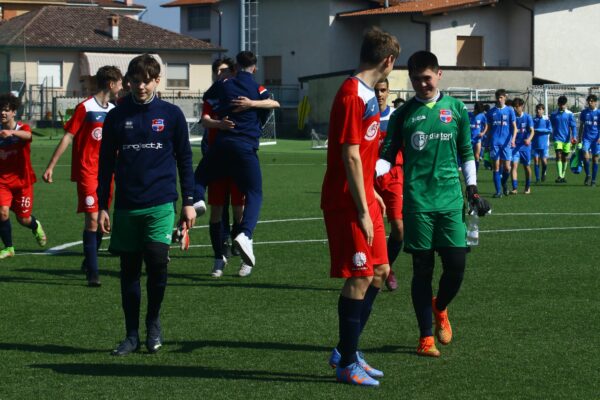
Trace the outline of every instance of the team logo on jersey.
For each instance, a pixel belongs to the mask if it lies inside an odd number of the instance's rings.
[[[441,109],[439,114],[441,122],[448,124],[449,123],[452,121],[452,114],[451,110],[443,109]]]
[[[354,266],[354,270],[359,270],[366,269],[365,263],[366,265],[367,259],[366,254],[363,252],[358,252],[353,255],[353,259],[352,259]]]
[[[125,129],[133,129],[133,121],[129,120],[125,122]]]
[[[368,127],[364,138],[368,141],[371,141],[376,138],[379,131],[379,122],[377,121],[373,121],[369,127]]]
[[[428,140],[429,136],[425,133],[420,131],[415,131],[411,136],[411,144],[414,149],[419,151],[424,149],[426,147]]]
[[[164,119],[153,119],[152,122],[152,130],[155,132],[161,132],[163,131],[165,127],[164,123]]]
[[[100,127],[96,127],[98,128],[93,129],[91,133],[93,139],[98,141],[102,140],[102,128]]]
[[[85,197],[85,203],[87,207],[92,207],[94,205],[95,201],[94,197],[90,195]]]

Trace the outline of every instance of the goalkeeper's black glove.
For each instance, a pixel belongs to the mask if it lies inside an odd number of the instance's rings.
[[[483,198],[479,196],[478,191],[476,185],[469,185],[466,189],[467,200],[469,205],[469,212],[475,212],[478,216],[482,217],[491,212],[491,208],[489,202]]]

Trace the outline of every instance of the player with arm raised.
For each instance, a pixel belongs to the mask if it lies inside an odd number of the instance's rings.
[[[368,320],[375,299],[388,275],[389,269],[382,212],[386,210],[383,201],[374,189],[375,165],[379,151],[379,109],[373,87],[389,74],[399,53],[399,44],[395,37],[374,27],[365,34],[361,47],[359,67],[355,75],[346,79],[338,91],[332,105],[328,138],[327,167],[322,187],[321,203],[326,227],[330,254],[330,277],[344,278],[345,282],[338,300],[339,341],[329,360],[330,365],[336,368],[336,377],[339,382],[358,385],[379,386],[379,381],[375,379],[383,376],[382,372],[370,367],[357,350],[360,336]]]
[[[408,59],[409,76],[416,95],[392,115],[382,153],[382,159],[378,161],[377,174],[385,172],[399,150],[404,148],[404,205],[405,251],[412,254],[413,270],[411,293],[420,333],[417,355],[439,357],[440,353],[435,345],[432,329],[432,311],[435,317],[437,338],[444,346],[452,341],[452,330],[448,317],[448,306],[460,289],[465,269],[467,252],[464,202],[457,164],[457,155],[462,161],[462,172],[465,178],[467,199],[470,209],[482,216],[489,212],[489,204],[478,195],[475,164],[472,150],[470,124],[466,107],[462,102],[439,91],[438,87],[442,74],[436,55],[427,51],[418,51]],[[441,257],[443,270],[437,295],[433,297],[432,282],[436,250]]]
[[[556,155],[557,169],[558,176],[554,183],[566,183],[565,175],[568,163],[567,158],[571,150],[571,145],[577,143],[577,127],[574,115],[571,111],[567,109],[567,96],[560,96],[557,101],[559,108],[551,114],[550,119],[552,126],[552,130]]]
[[[115,106],[110,102],[122,89],[122,75],[120,70],[113,66],[103,66],[97,71],[96,78],[99,91],[76,106],[74,114],[65,125],[65,134],[57,146],[43,175],[44,182],[53,183],[53,171],[61,156],[72,142],[71,181],[77,182],[78,205],[77,212],[85,214],[83,237],[84,260],[81,267],[86,273],[88,285],[92,287],[100,286],[97,255],[102,239],[102,233],[98,226],[98,200],[97,196],[99,151],[103,135],[103,126],[106,115]]]
[[[41,224],[32,214],[34,196],[33,185],[37,180],[31,164],[30,149],[32,134],[29,125],[15,119],[20,103],[19,99],[9,93],[0,95],[0,160],[0,237],[5,247],[0,252],[0,259],[15,256],[15,251],[12,239],[12,229],[9,216],[10,209],[14,212],[20,225],[30,229],[40,246],[45,246],[47,239]]]
[[[531,142],[534,136],[534,129],[533,120],[530,115],[523,111],[524,105],[524,101],[520,98],[515,98],[513,101],[516,117],[517,134],[512,156],[512,168],[511,172],[512,178],[512,189],[511,194],[517,194],[518,180],[518,166],[520,162],[523,165],[525,173],[525,194],[530,194],[531,169],[530,165],[531,157]]]

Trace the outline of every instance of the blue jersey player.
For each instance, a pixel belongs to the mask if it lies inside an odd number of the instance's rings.
[[[515,139],[517,131],[516,126],[516,118],[513,108],[506,105],[506,91],[503,89],[499,89],[495,92],[496,102],[496,106],[491,109],[486,115],[488,127],[488,131],[490,150],[490,156],[493,163],[493,179],[496,191],[493,197],[498,198],[508,194],[506,183],[508,179],[511,166],[512,154],[512,150],[515,146]],[[501,163],[503,168],[501,173],[500,170]]]
[[[515,141],[515,148],[513,149],[512,164],[512,189],[511,194],[517,194],[518,178],[518,166],[520,162],[523,165],[525,173],[525,194],[530,194],[531,170],[530,164],[531,156],[531,143],[534,136],[533,120],[531,116],[523,111],[524,107],[524,101],[518,97],[513,100],[513,106],[515,111],[516,117],[517,135]]]
[[[482,102],[477,102],[474,104],[474,108],[473,112],[469,112],[470,123],[471,131],[471,142],[475,158],[476,169],[480,168],[479,167],[480,159],[482,151],[482,139],[485,135],[487,130],[487,119],[484,110],[484,106]]]
[[[536,184],[540,182],[540,177],[542,182],[546,180],[547,162],[549,154],[549,137],[552,132],[552,127],[549,119],[545,114],[545,108],[543,104],[538,104],[536,107],[536,115],[533,119],[534,131],[534,137],[532,143],[532,149],[534,160],[534,168],[536,181]],[[541,165],[541,178],[540,175],[540,163]]]
[[[580,142],[582,143],[582,151],[584,158],[584,165],[586,176],[584,181],[584,185],[596,186],[596,181],[598,170],[598,161],[600,154],[600,137],[599,133],[600,115],[600,111],[597,107],[597,96],[592,94],[587,97],[588,107],[581,112],[580,116],[581,130],[582,130]],[[592,174],[590,177],[590,152],[593,158]]]
[[[567,158],[571,150],[571,144],[577,143],[577,127],[575,118],[572,112],[567,109],[567,96],[560,96],[557,101],[559,109],[551,114],[550,119],[552,126],[554,145],[556,153],[557,167],[558,176],[555,183],[566,183],[565,175],[568,163]]]

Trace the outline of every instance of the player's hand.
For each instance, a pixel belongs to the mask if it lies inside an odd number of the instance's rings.
[[[383,216],[386,212],[386,206],[382,198],[377,191],[374,190],[374,193],[376,201],[378,202]]]
[[[370,216],[368,210],[363,214],[359,213],[358,218],[359,224],[361,229],[367,240],[367,245],[372,246],[374,235],[374,229],[372,221]]]
[[[525,145],[528,146],[531,144],[531,141],[527,139],[525,139],[524,142]]]
[[[196,212],[193,206],[183,206],[181,212],[180,223],[183,229],[190,229],[194,226],[196,217]]]
[[[377,159],[375,169],[376,173],[376,177],[379,177],[389,172],[391,168],[391,163],[384,159]]]
[[[100,210],[98,218],[98,224],[100,229],[103,234],[109,234],[111,230],[110,218],[107,210]]]
[[[43,180],[47,183],[53,183],[53,178],[52,180],[53,173],[53,169],[49,168],[47,169],[46,169],[43,175]]]
[[[219,129],[222,130],[230,130],[234,128],[235,127],[235,123],[232,121],[226,116],[219,122],[220,126]]]
[[[511,143],[511,147],[514,147],[512,148],[516,147],[516,144],[514,140],[512,140]]]
[[[12,131],[8,130],[0,130],[0,137],[2,138],[6,138],[12,136]]]
[[[244,96],[238,96],[237,98],[230,101],[230,104],[234,107],[233,112],[241,112],[253,107],[254,103],[253,101],[248,98]]]
[[[489,202],[479,196],[478,191],[476,185],[469,185],[466,189],[467,200],[469,205],[469,212],[474,211],[478,216],[482,217],[492,212]]]
[[[577,143],[577,139],[573,138],[572,140],[571,138],[571,143],[572,145],[576,145]]]

